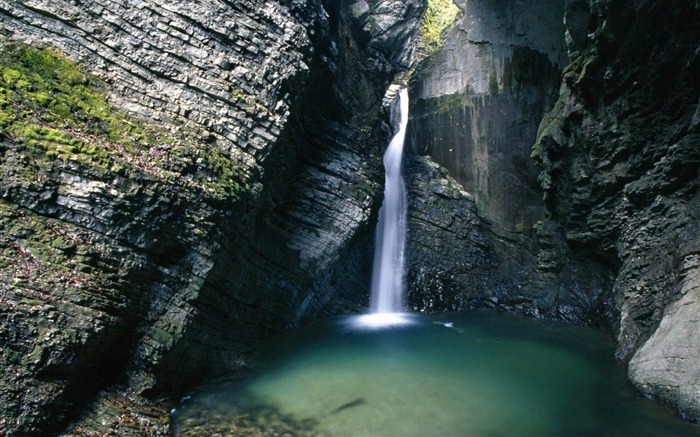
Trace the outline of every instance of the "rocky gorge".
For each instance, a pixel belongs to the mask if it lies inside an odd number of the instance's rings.
[[[314,0],[101,1],[0,1],[3,88],[0,97],[0,365],[0,435],[168,435],[168,409],[176,397],[199,382],[244,368],[262,340],[322,317],[363,310],[367,304],[373,236],[382,189],[381,153],[391,132],[385,92],[391,83],[407,84],[412,101],[406,169],[409,189],[408,298],[411,310],[432,312],[490,308],[594,326],[617,337],[619,359],[629,364],[629,377],[640,391],[674,407],[686,419],[700,423],[700,206],[698,195],[700,116],[700,4],[690,0],[457,1],[460,13],[434,53],[420,53],[420,29],[428,1],[363,0],[342,2]]]

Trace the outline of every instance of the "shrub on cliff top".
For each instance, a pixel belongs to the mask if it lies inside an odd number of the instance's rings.
[[[458,7],[453,3],[453,0],[428,0],[428,6],[421,23],[421,35],[420,48],[429,54],[438,50],[442,47],[443,43],[442,35],[456,20],[460,11]]]

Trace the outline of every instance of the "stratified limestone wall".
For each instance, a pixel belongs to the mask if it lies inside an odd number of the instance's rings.
[[[10,434],[41,433],[57,429],[101,388],[115,382],[126,383],[139,393],[160,384],[174,386],[158,377],[166,353],[180,342],[188,327],[203,311],[201,297],[222,246],[246,233],[255,214],[260,188],[232,197],[192,188],[185,169],[164,173],[152,162],[169,160],[170,144],[152,145],[148,153],[125,168],[100,171],[73,160],[33,163],[16,140],[3,144],[2,201],[4,255],[21,261],[2,270],[2,340],[1,429]],[[195,137],[200,147],[216,148],[246,174],[241,184],[258,187],[265,160],[274,150],[289,119],[293,100],[300,98],[313,55],[311,33],[325,24],[319,4],[298,2],[285,6],[275,2],[92,2],[0,2],[0,26],[5,40],[58,50],[104,81],[112,105],[149,124],[155,124],[177,135]],[[249,334],[224,343],[207,356],[181,358],[177,384],[185,384],[199,374],[236,367],[259,334]],[[217,334],[201,332],[200,343],[215,342]],[[252,325],[237,329],[253,331],[259,327]]]
[[[3,42],[22,42],[59,51],[102,81],[111,104],[134,117],[134,122],[155,125],[199,151],[182,155],[174,143],[151,144],[118,166],[99,168],[70,157],[63,159],[29,156],[23,139],[0,134],[0,225],[2,229],[0,269],[0,366],[0,433],[38,435],[60,430],[97,391],[116,383],[135,393],[174,393],[201,379],[241,368],[262,338],[325,314],[333,314],[365,305],[376,198],[380,194],[381,148],[387,132],[376,129],[382,96],[392,76],[408,67],[412,57],[411,44],[424,5],[422,1],[360,1],[350,5],[304,1],[153,1],[128,2],[0,1],[0,30]],[[220,192],[217,180],[191,180],[211,166],[218,169],[233,167],[240,171],[240,189]],[[111,394],[97,408],[114,408]],[[112,423],[99,413],[93,424]]]
[[[115,105],[152,122],[178,122],[200,130],[233,156],[251,166],[254,160],[260,161],[271,152],[269,144],[275,141],[289,116],[291,98],[307,75],[313,49],[308,33],[323,24],[317,2],[296,1],[284,6],[277,2],[247,0],[234,2],[218,1],[154,1],[89,1],[77,3],[66,1],[0,1],[0,20],[4,35],[10,39],[58,49],[108,82]]]

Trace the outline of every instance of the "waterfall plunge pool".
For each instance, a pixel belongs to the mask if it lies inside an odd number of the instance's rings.
[[[700,435],[700,427],[681,421],[671,411],[635,394],[626,380],[624,366],[614,360],[614,341],[592,330],[553,322],[487,312],[443,315],[400,315],[400,323],[386,325],[369,323],[360,316],[342,317],[320,322],[280,338],[264,347],[248,374],[214,382],[187,397],[173,415],[174,434],[179,436],[240,435],[289,436],[560,436],[583,435],[647,436]]]

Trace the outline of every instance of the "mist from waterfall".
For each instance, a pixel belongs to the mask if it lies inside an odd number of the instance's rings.
[[[406,234],[407,201],[405,184],[402,176],[401,165],[408,118],[408,92],[404,87],[399,94],[399,106],[398,111],[392,111],[392,125],[396,116],[399,120],[399,130],[392,139],[384,155],[383,160],[386,174],[384,200],[380,209],[376,235],[370,307],[372,313],[394,313],[403,311],[404,281],[404,253]]]

